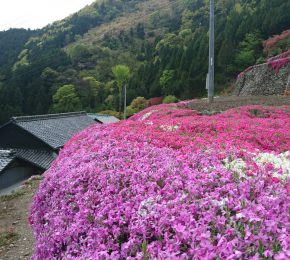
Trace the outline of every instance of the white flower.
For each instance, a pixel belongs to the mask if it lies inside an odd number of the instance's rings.
[[[140,204],[138,211],[138,215],[142,217],[145,217],[151,213],[154,209],[156,205],[156,203],[160,201],[162,197],[159,195],[155,198],[149,198],[145,200],[143,200]]]
[[[237,215],[236,213],[236,218],[239,219],[243,218],[244,216],[244,214],[242,213],[238,213]]]
[[[173,132],[179,129],[179,126],[175,125],[176,126],[161,125],[160,128],[165,131],[168,132]]]
[[[262,166],[267,163],[271,163],[276,171],[274,172],[273,176],[282,179],[280,180],[284,180],[288,178],[290,174],[290,153],[288,150],[287,152],[276,155],[272,153],[259,153],[254,159],[257,164],[257,165]]]
[[[226,204],[228,202],[228,198],[223,198],[223,199],[219,201],[220,200],[213,200],[213,204],[219,206],[221,208],[223,208]]]
[[[155,112],[159,111],[157,110],[152,110],[149,112],[144,114],[139,120],[142,121],[146,119],[152,114]]]
[[[238,177],[248,178],[248,177],[245,173],[247,166],[246,162],[245,162],[241,159],[236,159],[232,161],[230,161],[227,157],[224,161],[225,165],[226,168],[233,172],[238,174],[240,176]]]

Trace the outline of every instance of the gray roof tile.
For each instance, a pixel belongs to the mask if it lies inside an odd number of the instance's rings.
[[[78,112],[76,113],[68,113],[47,115],[35,116],[13,117],[12,122],[31,133],[38,138],[42,140],[55,150],[61,147],[74,135],[78,132],[88,127],[96,122],[84,112]]]
[[[120,121],[119,119],[114,116],[101,114],[94,114],[91,113],[87,115],[89,116],[95,120],[96,120],[102,123],[103,124],[115,123]]]
[[[50,166],[54,159],[56,158],[57,154],[53,152],[49,151],[42,150],[24,149],[14,149],[16,157],[25,161],[29,162],[38,167],[42,169],[47,170]]]
[[[0,150],[0,173],[15,159],[15,155],[14,154],[11,150]]]
[[[18,159],[25,161],[32,164],[37,167],[42,168],[40,169],[46,170],[48,169],[55,158],[56,158],[57,154],[51,151],[32,149],[11,149],[9,150],[0,150],[0,174],[13,160]]]

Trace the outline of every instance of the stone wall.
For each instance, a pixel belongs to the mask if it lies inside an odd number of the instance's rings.
[[[290,62],[286,62],[281,68],[275,70],[269,63],[254,66],[248,69],[244,72],[240,74],[236,82],[234,91],[232,95],[239,96],[253,96],[276,95],[281,95],[285,92],[287,84],[288,78],[290,75]]]

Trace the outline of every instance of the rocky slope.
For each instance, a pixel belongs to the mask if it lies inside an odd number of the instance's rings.
[[[246,96],[277,95],[281,95],[285,92],[288,80],[290,76],[290,52],[286,52],[281,55],[269,59],[266,63],[250,67],[239,75],[237,80],[233,94],[239,96]]]

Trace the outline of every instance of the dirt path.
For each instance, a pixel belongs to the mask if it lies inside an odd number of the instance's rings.
[[[35,193],[42,178],[38,177],[34,177],[34,178],[27,181],[25,183],[17,192],[11,195],[5,196],[0,196],[0,260],[9,260],[30,259],[33,252],[34,239],[32,231],[28,223],[28,219],[29,209],[33,197]]]

